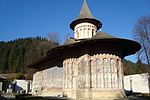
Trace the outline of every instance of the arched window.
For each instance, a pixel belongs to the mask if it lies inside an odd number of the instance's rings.
[[[120,60],[118,58],[116,64],[117,74],[119,72],[120,68]]]
[[[88,28],[87,35],[89,38],[90,34],[90,28]]]
[[[92,36],[96,35],[94,33],[94,29],[92,29]]]
[[[79,30],[82,31],[82,29]]]
[[[84,28],[83,31],[83,37],[86,37],[86,28]]]
[[[79,34],[78,29],[76,33],[76,38],[79,38]]]

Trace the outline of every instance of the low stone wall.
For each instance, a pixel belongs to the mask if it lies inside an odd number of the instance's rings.
[[[62,72],[62,68],[54,67],[52,68],[47,69],[40,71],[36,72],[33,77],[32,92],[33,95],[40,95],[47,96],[45,95],[51,96],[55,96],[62,95],[62,81],[63,77]]]

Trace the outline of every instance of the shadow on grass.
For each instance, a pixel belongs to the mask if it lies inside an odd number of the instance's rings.
[[[1,96],[0,95],[0,100],[15,100],[15,98],[8,98]]]
[[[150,100],[150,94],[148,93],[142,93],[129,91],[127,93],[126,91],[127,100]]]
[[[17,95],[12,97],[6,96],[0,96],[0,100],[68,100],[66,98],[58,97],[57,97],[45,96],[47,97],[39,96],[25,95]]]

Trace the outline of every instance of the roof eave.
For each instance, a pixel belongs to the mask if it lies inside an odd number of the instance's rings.
[[[70,27],[73,31],[74,29],[74,28],[77,24],[85,22],[88,22],[94,24],[97,28],[97,30],[101,28],[102,26],[102,24],[99,20],[95,19],[87,18],[83,18],[85,19],[80,19],[74,20],[70,25]]]

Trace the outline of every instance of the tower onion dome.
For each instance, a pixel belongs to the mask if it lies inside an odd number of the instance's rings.
[[[87,4],[86,0],[84,0],[82,7],[80,11],[80,13],[76,20],[74,20],[70,25],[70,27],[73,31],[74,29],[74,27],[78,24],[84,22],[88,22],[94,24],[97,28],[97,30],[101,28],[102,27],[102,23],[98,20],[93,17]]]

